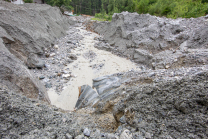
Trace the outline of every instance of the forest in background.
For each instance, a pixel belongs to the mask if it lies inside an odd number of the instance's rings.
[[[96,17],[103,18],[107,18],[105,19],[110,20],[114,12],[115,13],[119,13],[123,11],[134,12],[141,14],[150,13],[148,14],[159,16],[165,16],[169,18],[176,18],[180,17],[187,18],[204,16],[204,15],[208,14],[208,0],[154,0],[45,0],[46,3],[51,5],[53,6],[57,6],[61,7],[63,5],[69,9],[73,9],[75,14],[79,15],[80,14],[92,15],[96,15]]]

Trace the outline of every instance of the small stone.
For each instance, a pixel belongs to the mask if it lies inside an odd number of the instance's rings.
[[[105,134],[103,133],[101,133],[101,137],[105,137]]]
[[[65,135],[66,139],[73,139],[73,137],[68,133]]]
[[[63,74],[62,77],[64,78],[68,78],[72,75],[68,74]]]
[[[45,67],[48,68],[51,66],[49,64],[45,64]]]
[[[48,53],[46,53],[45,56],[48,57],[51,55]]]
[[[75,137],[75,139],[85,139],[83,135],[77,135],[79,136]]]
[[[168,65],[165,66],[166,70],[167,69],[171,67]]]
[[[39,79],[40,80],[44,79],[45,77],[44,76],[40,76]]]
[[[112,133],[108,134],[107,134],[106,138],[107,136],[107,139],[117,139],[115,135]]]
[[[90,137],[90,130],[87,128],[85,128],[83,132],[85,136]]]
[[[152,77],[156,75],[154,74],[156,73],[152,72],[148,74],[148,77]]]
[[[167,134],[166,139],[174,139],[169,135],[168,136]]]
[[[151,139],[151,134],[147,132],[145,134],[145,138],[147,139]]]
[[[59,48],[58,45],[55,45],[54,48],[57,49]]]
[[[118,120],[123,124],[127,123],[126,122],[126,119],[124,115]]]
[[[46,83],[45,86],[47,88],[51,88],[52,86],[52,84],[50,83]]]
[[[59,71],[57,74],[57,76],[61,76],[62,75]]]
[[[54,108],[54,111],[58,111],[58,108]]]
[[[73,60],[77,60],[77,56],[73,54],[68,54],[68,58],[69,58]]]
[[[137,132],[133,134],[134,139],[146,139],[141,135],[139,135],[141,134]]]
[[[127,129],[123,131],[120,136],[120,139],[132,139],[133,137],[129,130],[128,131]]]
[[[50,56],[51,57],[55,56],[56,54],[55,53],[51,53]]]

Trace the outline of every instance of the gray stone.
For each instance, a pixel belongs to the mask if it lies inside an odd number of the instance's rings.
[[[76,139],[85,139],[84,135],[79,135],[74,138]]]
[[[90,133],[91,133],[89,129],[87,128],[85,128],[83,132],[84,135],[88,137],[90,137]]]
[[[68,57],[69,58],[73,60],[77,60],[77,56],[74,54],[69,54],[67,55]]]
[[[124,115],[120,118],[119,122],[120,121],[123,125],[124,124],[126,123],[126,119]]]
[[[152,138],[150,133],[146,132],[145,134],[145,138],[147,139],[151,139]]]
[[[121,139],[133,139],[132,133],[128,130],[126,129],[121,133],[120,138]]]
[[[106,135],[106,138],[109,139],[118,139],[117,135],[116,137],[115,134],[111,133],[110,133]]]
[[[66,139],[73,139],[73,137],[68,133],[65,135]]]
[[[51,88],[52,86],[52,84],[50,83],[46,83],[45,86],[47,88]]]
[[[27,63],[28,68],[43,68],[45,66],[45,62],[39,58],[38,58],[36,54],[31,54],[28,56]]]
[[[137,132],[133,134],[133,138],[136,139],[146,139],[139,133]]]
[[[45,78],[44,76],[40,76],[39,79],[41,80]]]
[[[152,72],[148,74],[148,77],[152,77],[156,75],[154,72]]]

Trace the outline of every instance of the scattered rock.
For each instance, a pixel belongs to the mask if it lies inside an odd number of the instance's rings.
[[[75,139],[85,139],[84,135],[77,135],[79,136],[75,137]]]
[[[73,60],[77,60],[77,56],[74,54],[68,54],[68,58],[71,58]]]
[[[114,134],[112,133],[110,134],[111,133],[107,134],[106,138],[111,139],[118,139],[118,137]]]
[[[51,53],[50,56],[50,57],[54,57],[56,54],[55,53]]]
[[[45,78],[44,76],[40,76],[39,79],[41,80]]]
[[[147,132],[145,134],[145,138],[147,139],[151,139],[151,134]]]
[[[47,53],[44,55],[48,58],[50,55],[51,54]]]
[[[124,115],[120,118],[119,122],[120,121],[123,125],[124,124],[126,123],[126,119]]]
[[[121,133],[120,138],[121,139],[133,139],[133,137],[130,131],[126,129]]]
[[[88,137],[90,137],[90,130],[87,128],[85,128],[83,132],[84,135]]]
[[[65,135],[66,139],[73,139],[73,137],[68,133]]]
[[[59,46],[58,45],[54,45],[55,50],[56,49],[59,49]]]
[[[68,78],[72,75],[68,74],[63,74],[62,77],[64,78]]]

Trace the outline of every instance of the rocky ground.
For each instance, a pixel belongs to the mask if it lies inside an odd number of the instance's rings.
[[[40,138],[81,139],[85,138],[120,139],[155,139],[160,138],[168,139],[179,138],[183,139],[208,138],[208,98],[207,91],[208,87],[207,44],[207,16],[194,19],[170,19],[124,12],[119,14],[114,14],[112,22],[94,22],[88,21],[88,17],[66,17],[61,14],[58,8],[54,8],[47,5],[27,4],[19,6],[0,1],[0,47],[1,51],[0,74],[0,138]]]
[[[105,51],[94,48],[94,44],[98,42],[95,40],[99,35],[85,30],[84,27],[71,27],[67,33],[68,35],[58,40],[57,41],[54,46],[49,49],[45,52],[46,57],[41,59],[46,62],[46,66],[42,70],[38,69],[31,69],[31,74],[39,79],[45,86],[47,88],[49,97],[52,104],[66,110],[74,110],[75,105],[78,98],[79,91],[78,87],[87,84],[92,86],[92,79],[102,76],[111,74],[119,72],[123,72],[135,69],[135,71],[139,71],[140,67],[134,63],[130,61],[125,58],[121,58],[110,53]]]

